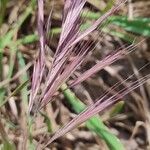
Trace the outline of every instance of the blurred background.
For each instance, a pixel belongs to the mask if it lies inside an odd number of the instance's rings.
[[[31,117],[28,116],[28,101],[30,90],[30,83],[32,75],[33,63],[37,56],[38,47],[37,24],[37,4],[36,0],[0,0],[0,136],[0,149],[9,150],[17,149],[18,150],[34,150],[39,143],[43,143],[56,131],[63,125],[70,121],[78,113],[78,108],[68,99],[62,91],[58,91],[57,95],[54,102],[49,104],[35,117],[33,122]],[[126,4],[121,7],[119,11],[109,18],[103,26],[92,33],[87,39],[92,41],[96,41],[95,49],[92,55],[85,60],[79,69],[75,72],[75,76],[81,74],[88,69],[99,60],[121,47],[126,47],[131,44],[140,42],[133,51],[129,55],[107,67],[90,78],[85,82],[72,88],[72,92],[87,106],[117,82],[121,82],[134,73],[135,75],[131,80],[136,80],[150,73],[150,66],[148,64],[150,60],[150,0],[127,0]],[[146,84],[142,85],[136,90],[127,96],[120,102],[111,108],[99,114],[100,117],[111,132],[119,138],[127,150],[143,150],[150,149],[150,82],[147,81]],[[106,143],[95,133],[90,130],[84,122],[83,124],[52,143],[47,149],[58,150],[105,150],[109,149]],[[55,52],[58,42],[61,29],[62,15],[64,0],[45,0],[45,20],[47,20],[52,8],[51,29],[49,32],[50,37],[46,43],[52,51]],[[115,2],[111,0],[88,0],[81,16],[83,19],[83,29],[87,28],[88,26],[111,8]],[[50,65],[51,58],[47,57],[47,65]],[[124,82],[123,87],[129,86],[129,82]],[[118,91],[113,91],[109,94],[115,94]],[[145,65],[141,71],[138,70]]]

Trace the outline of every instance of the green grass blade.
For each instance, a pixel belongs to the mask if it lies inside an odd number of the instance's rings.
[[[27,109],[28,103],[28,93],[27,86],[26,86],[29,80],[27,73],[25,73],[19,78],[20,80],[21,85],[16,89],[19,89],[21,92],[21,97],[24,104]],[[20,69],[25,67],[26,66],[25,61],[23,57],[21,52],[18,52],[17,54],[19,65],[19,67]]]
[[[25,146],[27,145],[27,141],[29,143],[28,148],[30,150],[34,150],[35,148],[35,146],[33,142],[32,131],[32,123],[33,125],[32,118],[29,116],[28,111],[28,91],[27,86],[24,86],[24,88],[22,88],[20,92],[21,92],[22,108],[23,108],[22,112],[25,118],[24,119],[24,123],[27,125],[25,133],[26,132],[27,132],[26,134],[30,136],[28,137],[24,137],[26,138],[30,138],[28,139],[30,140],[26,139],[27,140],[25,144],[26,144]],[[26,66],[24,58],[21,52],[18,51],[17,55],[19,64],[19,67],[20,69],[25,67]],[[29,80],[28,75],[29,74],[25,73],[19,78],[19,80],[21,84],[22,85],[26,85],[26,82],[27,84]],[[22,87],[21,85],[20,87]]]
[[[48,132],[52,133],[52,125],[50,120],[48,116],[45,114],[41,112],[40,113],[44,118],[44,122],[47,124]]]
[[[112,23],[116,25],[121,27],[127,31],[128,31],[138,34],[143,35],[141,36],[146,36],[150,37],[150,19],[148,18],[135,18],[132,20],[128,20],[128,18],[123,16],[113,16],[111,20]]]
[[[11,97],[16,95],[18,93],[25,88],[28,82],[28,80],[26,81],[20,85],[12,92],[10,96],[5,99],[4,101],[0,101],[0,107],[4,106]],[[4,90],[4,92],[5,92],[5,91]]]
[[[150,37],[150,18],[133,18],[133,20],[129,20],[126,16],[112,16],[108,18],[108,22],[116,25],[119,26],[125,30],[128,31],[138,34],[143,35],[141,36],[146,36]],[[97,12],[97,13],[89,11],[88,13],[84,12],[83,11],[82,17],[84,17],[88,19],[94,19],[94,20],[99,18],[101,15],[101,13]]]
[[[101,119],[97,116],[93,117],[86,122],[88,128],[93,131],[105,141],[109,147],[110,150],[124,150],[124,148],[122,144],[118,138],[116,136],[109,132],[108,128],[105,126]],[[64,85],[61,87],[61,91],[62,90],[65,97],[69,103],[72,107],[75,112],[78,113],[82,112],[86,107],[86,105],[80,101],[70,89],[69,88],[68,90],[66,85]]]

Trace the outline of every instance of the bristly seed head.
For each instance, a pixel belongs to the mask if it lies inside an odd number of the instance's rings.
[[[46,75],[46,79],[44,79],[44,88],[41,93],[39,98],[37,100],[37,95],[39,91],[44,78],[45,70],[45,49],[46,47],[45,42],[44,19],[44,4],[43,0],[38,0],[38,29],[40,45],[40,49],[38,58],[36,62],[35,62],[32,80],[32,84],[30,98],[29,111],[34,111],[31,109],[40,109],[44,106],[50,101],[51,101],[53,96],[62,84],[66,82],[69,78],[84,60],[86,55],[92,50],[91,44],[87,41],[88,42],[83,42],[83,38],[88,35],[98,27],[102,23],[122,5],[126,1],[123,0],[117,4],[105,14],[101,16],[98,20],[96,20],[94,24],[84,31],[80,32],[80,15],[87,0],[65,0],[64,10],[63,17],[62,25],[62,29],[58,45],[53,60],[51,67]],[[123,55],[119,52],[103,60],[90,70],[77,80],[74,84],[76,84],[80,81],[84,81],[88,77],[102,68],[112,63],[118,59]],[[82,47],[78,48],[77,45],[82,45]],[[99,65],[99,69],[93,69],[98,67]],[[36,104],[36,107],[32,106]],[[36,111],[38,110],[33,110]]]

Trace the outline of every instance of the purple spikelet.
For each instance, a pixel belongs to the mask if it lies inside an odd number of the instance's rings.
[[[82,32],[80,30],[80,15],[85,4],[87,0],[65,0],[64,10],[63,17],[62,26],[62,30],[57,48],[53,60],[51,67],[48,72],[45,79],[44,88],[41,93],[39,98],[36,97],[40,89],[40,86],[43,78],[43,74],[45,69],[45,44],[43,24],[44,20],[44,7],[43,0],[38,0],[38,31],[40,39],[40,47],[39,56],[34,66],[34,67],[31,92],[30,99],[29,111],[33,110],[35,111],[40,109],[53,99],[53,97],[62,84],[66,82],[83,61],[88,52],[92,50],[92,43],[84,40],[84,37],[88,35],[93,31],[112,14],[126,1],[123,0],[117,4],[110,10],[105,14],[98,19],[92,26]],[[99,66],[99,71],[103,67],[115,61],[125,54],[121,53],[123,52],[119,52],[103,60],[90,70],[84,74],[84,76],[79,78],[74,84],[83,81],[94,73],[98,71],[97,66]]]
[[[31,111],[35,100],[38,92],[39,91],[42,80],[45,67],[45,45],[44,28],[44,4],[43,0],[38,0],[38,27],[39,43],[40,46],[39,49],[38,57],[35,63],[34,64],[34,68],[32,78],[31,92],[30,96],[29,107],[29,112]]]

